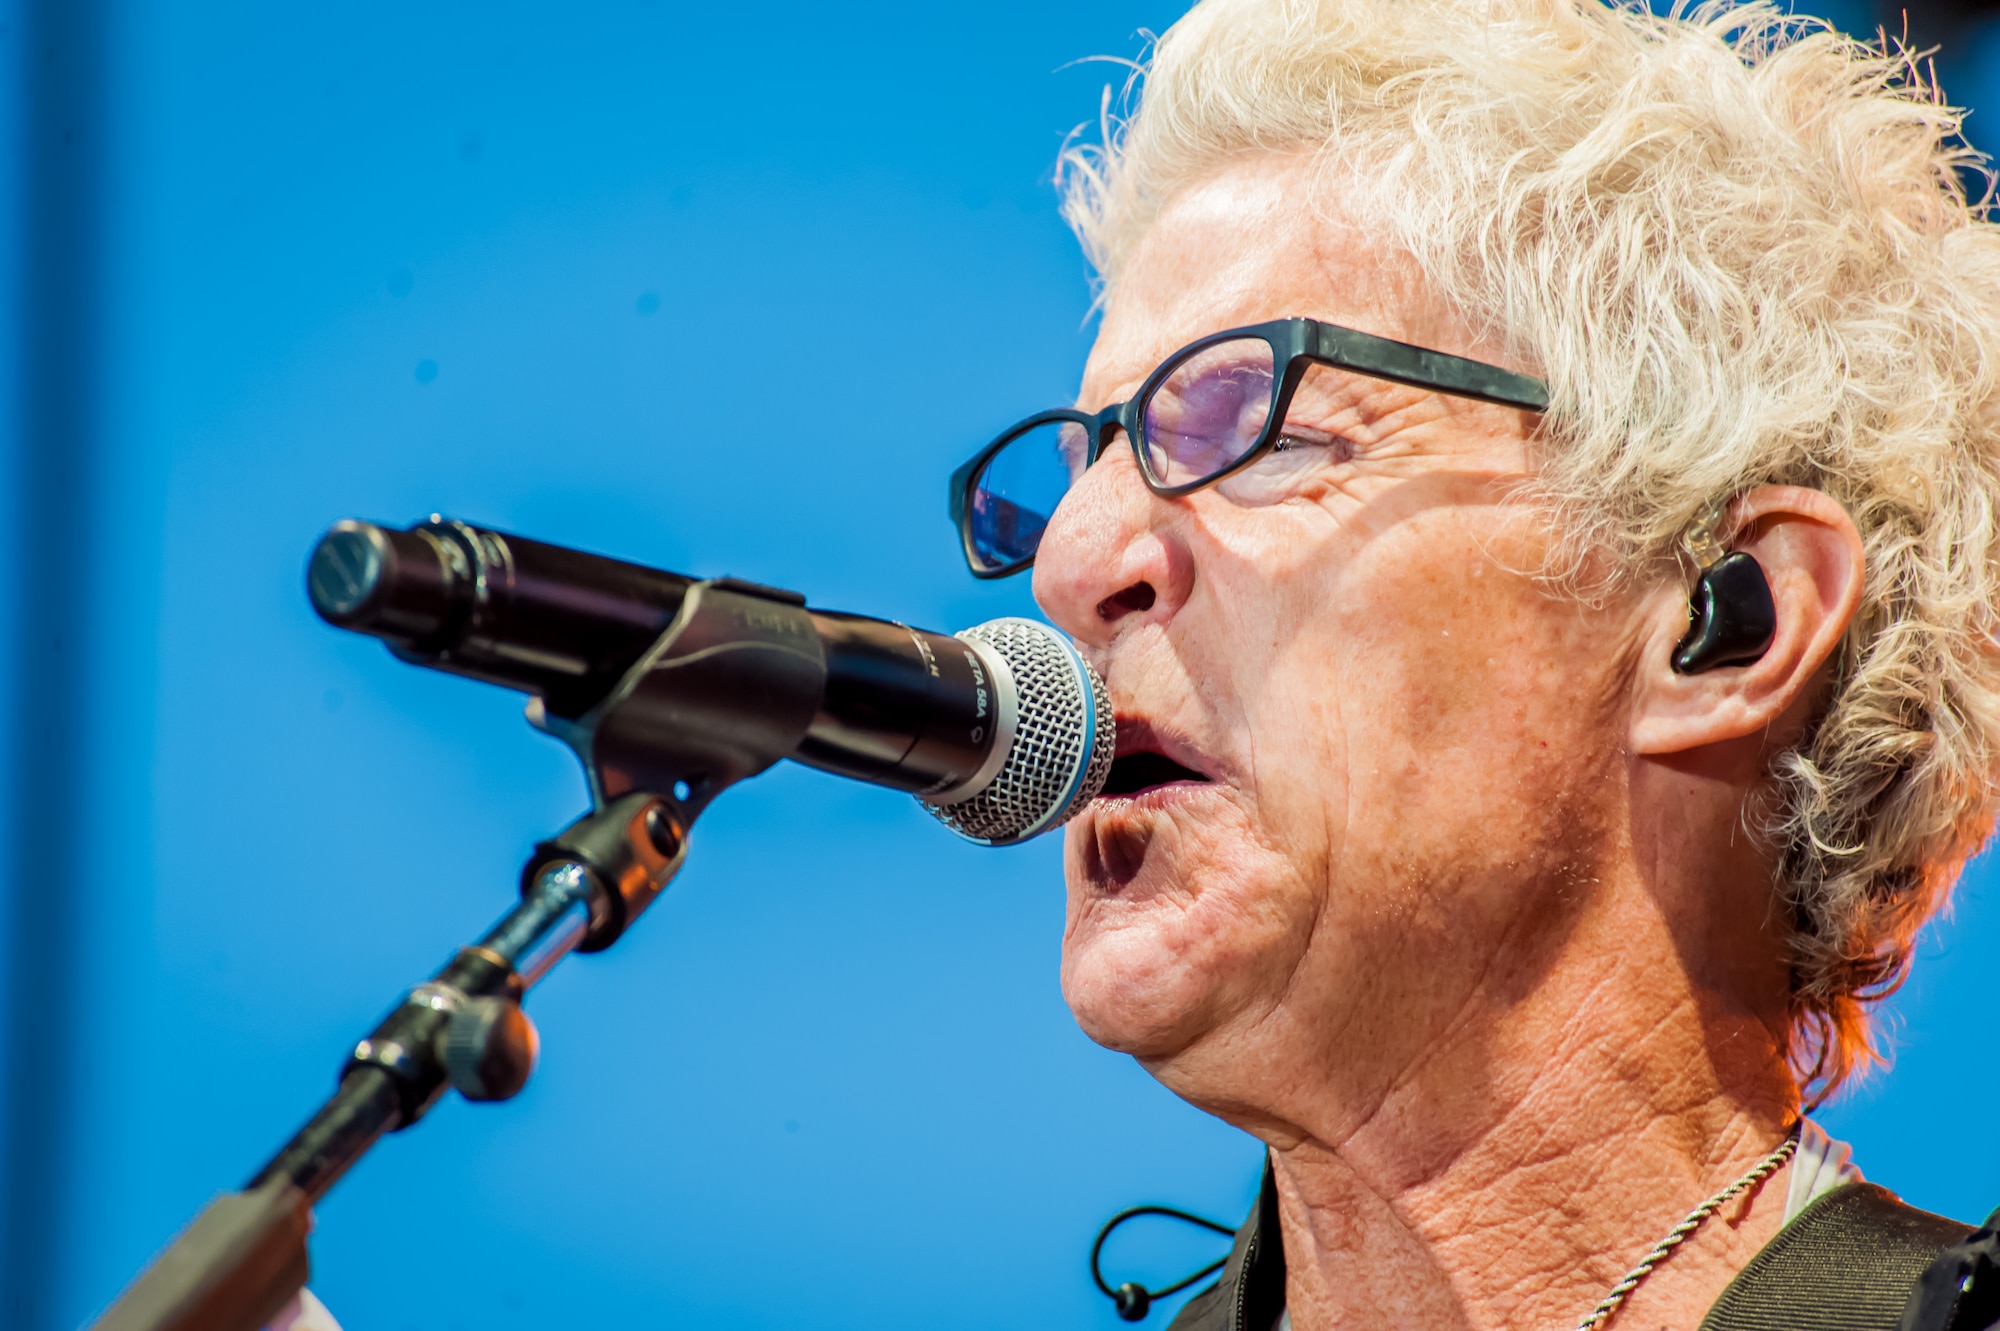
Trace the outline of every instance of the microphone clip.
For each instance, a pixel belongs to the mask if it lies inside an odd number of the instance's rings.
[[[694,582],[671,624],[595,705],[578,717],[564,718],[550,711],[539,696],[527,704],[528,722],[567,744],[582,762],[597,807],[639,790],[671,801],[683,829],[725,788],[760,773],[794,752],[806,735],[826,689],[827,666],[821,640],[801,594],[731,578]]]

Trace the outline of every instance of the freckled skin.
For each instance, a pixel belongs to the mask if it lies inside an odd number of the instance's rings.
[[[1733,830],[1766,754],[1802,724],[1859,582],[1859,543],[1843,513],[1805,492],[1766,488],[1741,502],[1786,625],[1766,662],[1725,679],[1672,677],[1664,662],[1685,621],[1686,581],[1676,569],[1601,605],[1582,606],[1537,582],[1549,521],[1515,490],[1535,464],[1535,416],[1319,370],[1287,422],[1315,442],[1195,495],[1167,501],[1148,492],[1120,438],[1055,513],[1033,573],[1037,600],[1104,671],[1121,718],[1144,717],[1174,757],[1217,779],[1094,804],[1067,831],[1063,989],[1079,1023],[1099,1043],[1134,1055],[1171,1090],[1269,1142],[1278,1172],[1294,1325],[1571,1326],[1680,1215],[1776,1144],[1797,1103],[1782,1057],[1787,974],[1762,852]],[[1356,219],[1315,217],[1299,161],[1255,157],[1177,197],[1152,227],[1114,290],[1078,401],[1088,410],[1125,398],[1171,350],[1218,329],[1299,314],[1506,365],[1505,346],[1476,336]],[[1711,1225],[1628,1304],[1624,1324],[1691,1326],[1782,1215],[1784,1177]]]

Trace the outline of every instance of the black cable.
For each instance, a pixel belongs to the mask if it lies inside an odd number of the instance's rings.
[[[1129,1322],[1137,1322],[1147,1316],[1153,1301],[1176,1294],[1219,1270],[1226,1264],[1227,1255],[1175,1283],[1157,1290],[1149,1290],[1137,1282],[1125,1282],[1114,1289],[1105,1280],[1101,1272],[1101,1250],[1111,1233],[1126,1221],[1145,1215],[1160,1215],[1196,1225],[1222,1235],[1233,1237],[1234,1232],[1230,1227],[1172,1207],[1146,1205],[1126,1209],[1113,1216],[1099,1231],[1091,1249],[1090,1266],[1093,1279],[1100,1290],[1114,1301],[1119,1317]]]

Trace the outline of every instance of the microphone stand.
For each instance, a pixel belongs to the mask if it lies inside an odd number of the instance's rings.
[[[519,1093],[533,1070],[539,1037],[520,1005],[527,992],[570,952],[606,949],[654,901],[684,863],[688,828],[716,794],[790,754],[805,735],[823,696],[826,672],[820,641],[800,595],[730,579],[694,583],[671,625],[595,706],[574,720],[550,716],[537,698],[527,707],[530,721],[575,749],[590,780],[595,809],[533,852],[522,871],[521,901],[427,981],[419,985],[351,1052],[334,1094],[240,1192],[224,1194],[209,1205],[93,1325],[93,1331],[259,1331],[308,1280],[310,1209],[384,1134],[416,1124],[449,1088],[472,1100],[501,1101]]]

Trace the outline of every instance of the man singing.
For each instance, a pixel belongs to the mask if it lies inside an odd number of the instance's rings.
[[[954,496],[968,559],[982,576],[1032,569],[1035,597],[1107,679],[1120,723],[1113,783],[1067,830],[1063,989],[1082,1027],[1183,1097],[1268,1143],[1266,1188],[1219,1282],[1182,1312],[1179,1328],[1892,1327],[1930,1256],[1967,1233],[1869,1186],[1804,1112],[1878,1058],[1869,1007],[1905,975],[1914,938],[1992,826],[2000,719],[1995,634],[2000,235],[1966,197],[1970,153],[1911,63],[1761,5],[1666,18],[1590,0],[1205,0],[1157,42],[1134,114],[1065,158],[1066,211],[1103,279],[1103,322],[1076,404],[1023,421],[960,471]]]

